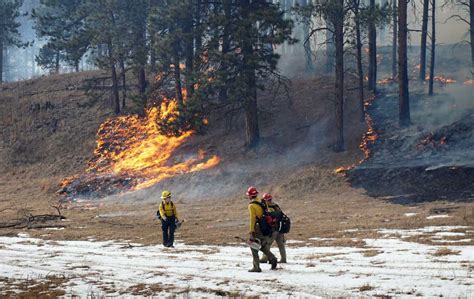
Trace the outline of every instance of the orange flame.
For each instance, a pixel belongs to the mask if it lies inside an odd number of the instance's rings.
[[[361,149],[364,154],[364,158],[359,161],[358,163],[351,165],[347,167],[340,167],[335,169],[335,173],[339,174],[343,174],[347,171],[362,163],[371,157],[371,153],[370,146],[376,143],[379,137],[377,132],[374,127],[374,123],[372,118],[368,112],[368,109],[372,103],[375,99],[375,96],[373,96],[364,102],[365,119],[367,127],[367,131],[362,138],[359,148]]]
[[[437,81],[441,83],[446,84],[456,83],[456,80],[441,75],[439,76],[434,76],[433,79],[435,81]],[[430,76],[428,75],[426,75],[425,78],[426,81],[430,80]]]
[[[169,137],[160,133],[156,120],[159,117],[171,120],[177,116],[177,101],[164,99],[160,108],[154,107],[148,109],[144,118],[137,115],[123,116],[108,120],[100,125],[95,152],[95,157],[89,164],[88,172],[103,173],[110,173],[132,177],[139,178],[139,182],[133,189],[139,189],[151,186],[165,179],[176,175],[198,171],[213,167],[220,163],[220,158],[215,155],[206,159],[205,151],[200,151],[191,158],[180,158],[176,151],[194,132],[188,131],[177,137]]]
[[[464,83],[462,84],[467,85],[474,85],[474,79],[472,79],[464,81]]]

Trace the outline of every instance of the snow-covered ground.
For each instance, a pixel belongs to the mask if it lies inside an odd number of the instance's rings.
[[[363,248],[349,247],[310,247],[301,242],[288,242],[288,264],[280,264],[277,271],[271,271],[268,264],[262,265],[263,273],[247,273],[252,264],[250,250],[242,245],[228,246],[192,246],[178,242],[173,250],[159,246],[145,246],[119,241],[100,242],[96,241],[49,241],[31,238],[26,235],[15,237],[0,237],[0,277],[18,280],[34,279],[40,280],[57,274],[68,279],[61,287],[67,296],[76,295],[82,297],[148,295],[153,294],[161,296],[180,294],[187,297],[242,296],[285,297],[334,297],[392,295],[406,298],[413,296],[455,298],[474,298],[474,246],[448,246],[454,254],[437,256],[433,254],[441,247],[407,242],[391,236],[386,229],[379,239],[364,239],[367,245]],[[0,297],[8,289],[4,279],[0,279]],[[418,231],[433,231],[433,227]],[[451,233],[437,234],[440,238]],[[452,228],[442,228],[447,232]]]

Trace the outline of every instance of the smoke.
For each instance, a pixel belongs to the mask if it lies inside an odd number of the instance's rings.
[[[417,125],[422,127],[424,131],[432,131],[460,120],[470,115],[474,114],[474,101],[472,100],[474,96],[474,90],[473,86],[458,84],[448,84],[443,87],[439,93],[432,97],[425,97],[420,101],[416,101],[412,115],[414,121]]]

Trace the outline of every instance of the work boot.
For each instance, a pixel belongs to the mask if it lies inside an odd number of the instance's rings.
[[[258,261],[261,263],[269,263],[268,259],[265,259],[263,258]]]
[[[247,271],[250,272],[261,272],[263,271],[259,268],[257,269],[253,268]]]
[[[271,261],[270,260],[271,266],[271,270],[275,270],[277,266],[277,260],[275,259]]]

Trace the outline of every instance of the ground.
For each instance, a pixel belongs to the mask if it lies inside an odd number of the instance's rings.
[[[325,130],[332,127],[333,118],[325,116],[333,104],[328,99],[333,87],[327,78],[295,80],[290,90],[291,106],[284,95],[273,99],[263,94],[261,115],[262,143],[258,150],[244,151],[238,119],[230,125],[230,130],[223,129],[225,121],[214,114],[208,134],[194,136],[187,146],[193,148],[203,144],[223,158],[220,166],[198,175],[182,175],[143,191],[95,200],[79,200],[62,204],[60,210],[66,220],[53,222],[54,228],[0,228],[1,296],[75,295],[147,295],[177,293],[195,296],[274,296],[273,283],[282,294],[300,296],[420,296],[469,297],[473,295],[472,248],[474,241],[474,203],[468,201],[442,200],[401,205],[388,199],[368,196],[365,190],[352,187],[343,175],[335,172],[336,168],[357,163],[364,157],[358,146],[367,126],[359,122],[356,97],[349,96],[346,109],[346,153],[336,154],[330,152],[331,135]],[[110,114],[106,103],[91,101],[80,87],[86,79],[100,74],[73,74],[66,77],[39,79],[1,86],[5,101],[0,102],[2,137],[0,151],[2,171],[0,175],[0,212],[4,221],[12,221],[24,215],[56,214],[58,184],[67,176],[83,172],[93,152],[97,128]],[[245,272],[251,265],[250,251],[234,237],[246,237],[248,227],[247,200],[243,194],[249,184],[255,184],[263,192],[269,191],[292,220],[292,231],[287,235],[289,264],[279,266],[279,271],[271,272],[265,267],[262,276]],[[155,216],[162,188],[172,189],[177,207],[185,222],[177,234],[177,246],[174,251],[161,248],[161,230]],[[264,283],[255,284],[252,280],[263,277]],[[32,103],[40,103],[40,110],[36,111]]]

